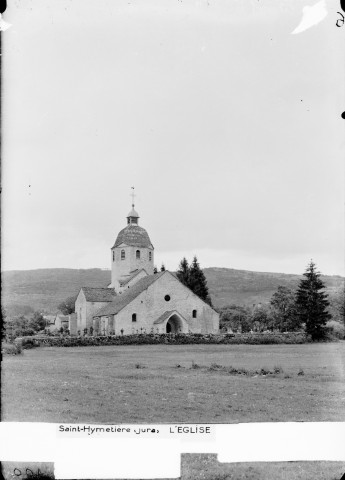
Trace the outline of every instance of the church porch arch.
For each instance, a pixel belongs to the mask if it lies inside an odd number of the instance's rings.
[[[180,333],[188,333],[189,330],[187,321],[185,319],[179,312],[175,311],[167,311],[157,319],[154,323],[155,325],[159,325],[161,333],[171,333],[175,334]]]

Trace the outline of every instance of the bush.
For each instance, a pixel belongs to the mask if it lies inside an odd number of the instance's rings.
[[[6,355],[17,355],[22,353],[22,347],[20,343],[10,343],[4,342],[3,344],[2,342],[1,350],[2,354]]]
[[[283,373],[283,368],[280,366],[274,366],[274,372],[275,374],[279,374]]]
[[[28,337],[18,337],[15,341],[14,343],[18,345],[23,349],[29,349],[40,346],[39,339],[34,339],[36,338],[32,337],[26,336]]]
[[[192,360],[192,365],[191,368],[193,369],[197,369],[201,367],[196,363],[193,361]]]
[[[309,341],[306,335],[302,332],[294,333],[251,333],[231,335],[211,334],[144,334],[96,336],[43,336],[23,337],[19,339],[22,343],[23,348],[32,348],[38,346],[73,347],[111,345],[138,345],[169,344],[187,345],[192,344],[301,344]]]
[[[327,338],[331,340],[334,339],[344,339],[345,337],[345,326],[340,323],[334,320],[332,320],[327,322],[326,326],[327,332]]]
[[[135,366],[135,368],[139,369],[143,369],[146,368],[145,365],[144,365],[140,363],[136,363]]]

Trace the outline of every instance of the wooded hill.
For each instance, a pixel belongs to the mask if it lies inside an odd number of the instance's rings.
[[[36,310],[54,315],[57,311],[57,305],[68,297],[76,295],[82,286],[105,287],[110,283],[110,270],[92,269],[79,270],[75,269],[39,269],[24,271],[8,271],[2,273],[2,304],[9,316],[29,314]],[[254,304],[268,302],[279,285],[287,286],[292,289],[296,287],[301,276],[288,274],[256,272],[223,268],[205,268],[204,271],[213,303],[215,308],[234,303],[240,305],[252,306]],[[343,288],[344,278],[339,276],[322,276],[330,296]]]

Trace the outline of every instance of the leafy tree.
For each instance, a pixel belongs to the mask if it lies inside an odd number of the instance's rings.
[[[158,270],[156,266],[154,266],[154,274],[157,274],[158,272]]]
[[[297,292],[296,301],[297,313],[300,319],[301,323],[305,323],[306,332],[311,335],[313,340],[320,340],[325,338],[326,330],[326,323],[331,317],[327,310],[329,306],[328,295],[324,292],[325,286],[320,278],[321,274],[316,271],[316,266],[312,260],[307,267],[305,273],[303,274],[305,278],[301,280]]]
[[[273,317],[274,321],[274,327],[282,331],[290,331],[297,330],[301,325],[300,319],[296,311],[295,298],[295,294],[292,290],[287,287],[282,286],[278,286],[278,288],[271,298],[270,303]]]
[[[38,312],[35,312],[29,321],[28,326],[37,332],[38,331],[43,330],[46,326],[46,321],[42,313]]]
[[[166,270],[165,267],[164,263],[162,263],[161,267],[160,271],[161,269],[161,272],[164,272]]]
[[[330,306],[329,312],[332,315],[333,319],[339,322],[343,323],[343,324],[345,328],[345,292],[344,287],[345,289],[345,283],[344,286],[340,288],[335,292],[331,295],[329,296]]]
[[[3,338],[6,334],[5,322],[6,318],[6,312],[2,305],[1,308],[1,334]]]
[[[229,328],[233,331],[247,332],[251,330],[251,324],[250,313],[247,307],[240,306],[233,304],[223,307],[220,311],[220,328]]]
[[[251,315],[251,321],[252,327],[254,331],[258,331],[273,330],[274,328],[274,319],[270,309],[267,305],[263,305],[259,304],[259,305],[255,307]]]
[[[344,283],[344,287],[337,298],[337,310],[345,328],[345,285]]]
[[[179,280],[185,285],[189,287],[189,273],[190,275],[189,265],[187,259],[184,257],[181,261],[179,267],[179,268],[176,273]]]
[[[75,312],[75,304],[76,298],[74,295],[73,297],[69,297],[65,300],[59,304],[57,308],[65,315],[69,315]]]
[[[34,335],[35,331],[29,324],[29,319],[22,315],[22,316],[15,317],[11,318],[7,318],[4,324],[5,335],[10,341],[18,337]]]

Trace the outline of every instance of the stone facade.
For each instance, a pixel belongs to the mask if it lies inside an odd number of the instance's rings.
[[[76,300],[75,305],[77,332],[98,335],[129,335],[137,333],[217,333],[219,329],[219,316],[217,312],[179,281],[175,275],[168,271],[154,274],[154,248],[146,230],[138,225],[139,216],[132,205],[132,209],[127,218],[127,226],[120,231],[111,250],[111,283],[108,288],[97,288],[83,287],[80,291]]]
[[[219,314],[186,287],[171,273],[167,271],[160,275],[147,289],[142,292],[127,305],[117,313],[101,316],[96,315],[94,319],[94,333],[108,334],[113,333],[117,335],[139,333],[167,333],[167,325],[170,324],[173,331],[184,333],[217,333],[219,329]]]
[[[127,226],[119,232],[115,241],[114,245],[111,249],[111,282],[110,287],[114,288],[116,292],[121,292],[121,285],[132,273],[144,269],[147,275],[153,274],[154,268],[154,248],[146,230],[138,225],[139,217],[133,206],[132,210],[127,217]]]
[[[89,333],[91,325],[93,327],[93,317],[95,313],[108,304],[108,302],[91,301],[87,301],[82,288],[77,297],[75,304],[75,312],[77,317],[76,326],[76,330],[82,334],[86,328]]]
[[[77,315],[75,314],[72,314],[68,315],[56,315],[54,318],[53,316],[54,320],[53,322],[51,318],[50,321],[46,328],[51,332],[54,333],[60,332],[61,328],[62,328],[69,331],[70,335],[76,335],[77,333]]]

